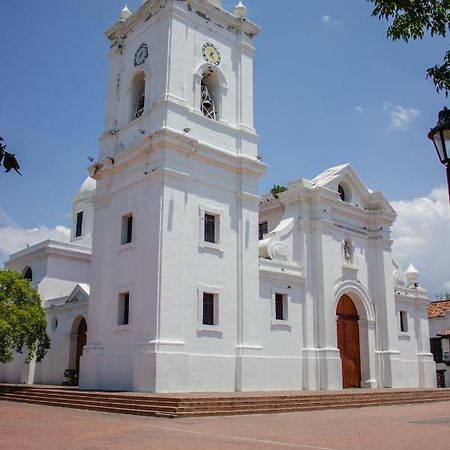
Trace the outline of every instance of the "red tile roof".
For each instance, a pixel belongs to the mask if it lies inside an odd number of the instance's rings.
[[[438,336],[445,337],[450,337],[450,329],[443,331],[439,333],[437,333]]]
[[[431,318],[444,317],[444,316],[446,312],[450,312],[450,300],[442,300],[438,301],[432,302],[428,305],[428,318]]]

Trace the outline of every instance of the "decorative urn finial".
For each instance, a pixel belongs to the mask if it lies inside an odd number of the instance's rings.
[[[244,4],[240,1],[239,2],[235,7],[234,14],[237,18],[242,20],[245,19],[245,18],[247,14],[247,9]]]
[[[132,15],[132,13],[129,9],[127,4],[126,3],[123,9],[122,9],[119,17],[119,21],[122,22],[126,20],[126,19]]]

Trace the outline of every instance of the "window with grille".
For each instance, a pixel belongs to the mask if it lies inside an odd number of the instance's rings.
[[[287,295],[285,294],[276,293],[275,296],[275,319],[278,320],[287,320]]]
[[[215,316],[216,316],[215,311],[215,294],[203,292],[203,308],[202,321],[203,325],[216,325]]]
[[[267,221],[259,224],[259,240],[260,240],[264,239],[264,235],[268,233],[268,223]]]
[[[204,241],[207,242],[213,243],[217,243],[217,216],[209,213],[205,213],[204,218]]]
[[[76,224],[75,237],[80,237],[82,234],[83,216],[83,211],[79,212],[78,211],[76,218]]]

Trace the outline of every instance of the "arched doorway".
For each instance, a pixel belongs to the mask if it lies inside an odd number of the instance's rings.
[[[337,341],[342,361],[342,376],[344,388],[354,388],[361,387],[361,363],[360,356],[359,317],[355,305],[349,296],[343,295],[340,299],[337,306]]]
[[[69,365],[68,368],[72,375],[78,378],[80,365],[80,359],[83,353],[83,348],[87,342],[87,324],[86,320],[83,316],[79,316],[73,321],[70,337]]]
[[[83,352],[83,348],[86,344],[87,340],[87,325],[86,321],[83,317],[79,324],[77,332],[77,336],[76,357],[76,373],[79,374],[80,357],[82,356]]]

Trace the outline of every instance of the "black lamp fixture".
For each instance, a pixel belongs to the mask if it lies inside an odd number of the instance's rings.
[[[444,109],[440,112],[438,117],[438,121],[435,127],[430,130],[428,136],[433,142],[437,151],[440,160],[442,164],[446,166],[448,187],[449,191],[449,201],[450,199],[450,111],[445,106]]]

